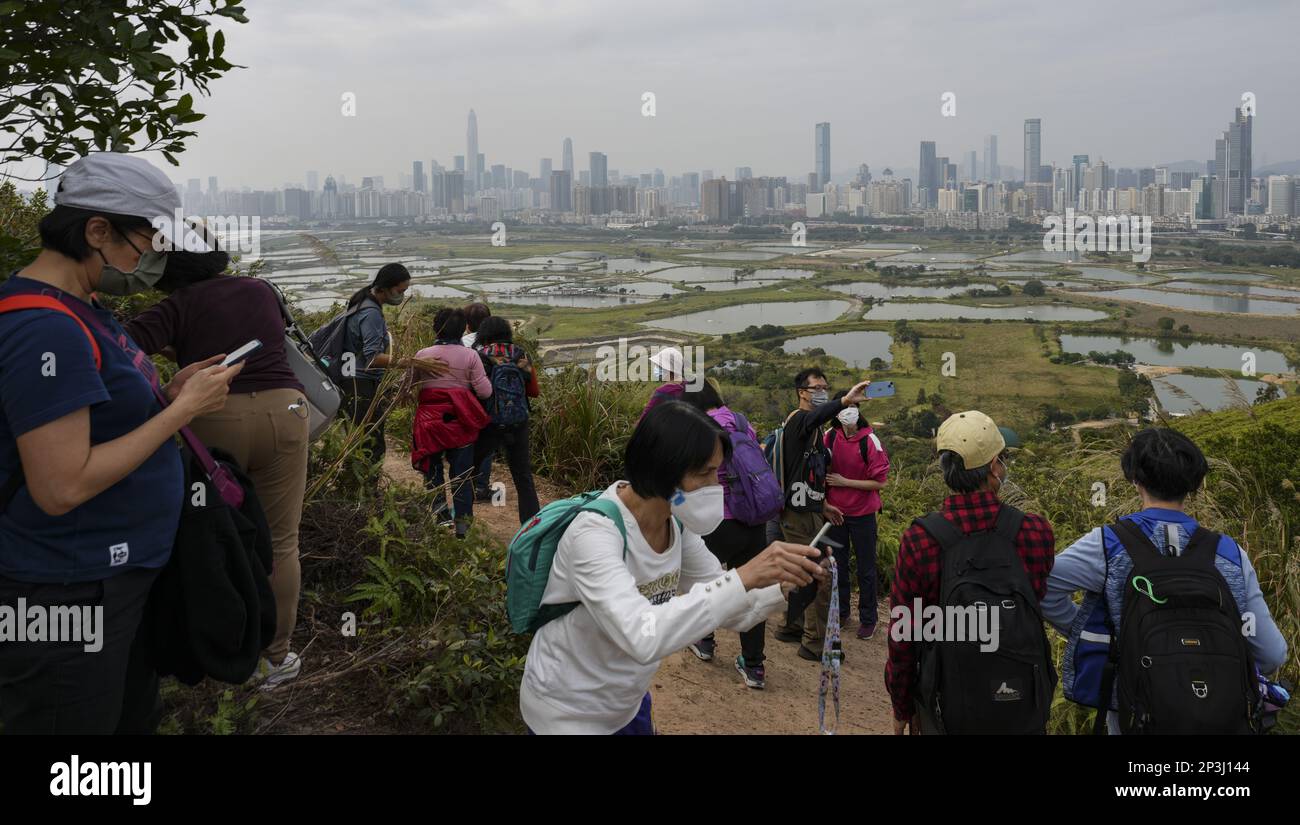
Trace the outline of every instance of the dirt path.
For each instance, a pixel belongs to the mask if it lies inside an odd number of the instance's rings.
[[[766,651],[766,690],[746,688],[732,662],[740,652],[738,635],[733,631],[718,630],[715,659],[704,663],[687,650],[670,655],[663,662],[652,683],[655,724],[662,734],[817,734],[820,665],[797,657],[797,645],[779,642],[771,635],[776,623],[769,621]],[[891,732],[890,703],[882,681],[886,652],[885,622],[887,606],[878,607],[881,629],[871,641],[858,641],[854,635],[857,624],[854,617],[841,633],[845,658],[841,673],[839,734]],[[476,505],[475,524],[505,545],[519,527],[513,485],[504,465],[497,463],[492,477],[506,486],[505,506]],[[407,452],[390,447],[383,469],[392,482],[421,485],[421,476],[410,467]],[[569,493],[539,477],[535,482],[543,505]]]

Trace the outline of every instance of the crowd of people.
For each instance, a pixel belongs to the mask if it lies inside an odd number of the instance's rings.
[[[749,689],[766,689],[766,621],[776,616],[773,637],[836,676],[846,655],[838,629],[851,621],[853,581],[857,581],[856,641],[870,644],[879,629],[877,517],[889,492],[890,458],[864,413],[870,380],[834,394],[824,371],[811,366],[792,376],[793,410],[765,435],[709,381],[689,384],[681,351],[666,347],[651,359],[660,378],[626,444],[622,477],[602,490],[542,507],[533,479],[529,432],[539,373],[508,321],[480,302],[436,311],[432,342],[405,358],[394,353],[383,307],[403,304],[412,276],[401,264],[386,264],[330,326],[355,369],[338,372],[344,414],[362,433],[359,448],[376,464],[386,456],[384,372],[401,370],[400,395],[415,402],[410,463],[425,479],[432,511],[463,539],[477,503],[490,499],[493,458],[504,453],[521,527],[508,552],[511,619],[523,603],[532,637],[519,691],[520,712],[530,733],[654,733],[649,686],[662,658],[682,650],[711,662],[719,627],[740,633],[735,672]],[[310,438],[305,387],[289,364],[280,295],[263,280],[228,275],[229,258],[201,224],[179,225],[161,239],[150,218],[180,209],[167,176],[137,157],[102,152],[70,165],[39,228],[43,250],[0,289],[0,604],[103,607],[103,647],[92,653],[72,639],[0,645],[0,719],[4,732],[149,732],[159,723],[158,673],[144,626],[151,590],[168,565],[179,526],[201,497],[176,436],[214,450],[203,475],[235,508],[257,506],[247,533],[264,536],[274,620],[261,642],[251,678],[268,691],[295,679],[304,663],[292,646],[301,582],[299,540]],[[884,676],[896,733],[1044,733],[1057,679],[1049,627],[1066,638],[1061,680],[1066,697],[1098,710],[1098,730],[1114,733],[1252,730],[1287,649],[1245,550],[1231,538],[1202,528],[1184,509],[1209,469],[1197,445],[1173,430],[1153,427],[1134,435],[1121,463],[1144,508],[1078,538],[1059,555],[1050,521],[1002,501],[1013,461],[1005,430],[971,409],[944,420],[935,437],[938,470],[950,492],[936,512],[920,514],[901,536],[887,604],[888,654]],[[919,632],[930,607],[993,629],[992,639]],[[121,324],[94,296],[162,291],[164,299]],[[149,357],[158,354],[176,362],[174,378],[163,386]],[[221,463],[234,467],[248,496],[231,494]],[[253,339],[262,345],[236,364],[224,358]]]

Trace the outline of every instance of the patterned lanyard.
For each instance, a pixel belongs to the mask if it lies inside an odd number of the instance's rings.
[[[840,714],[840,704],[839,699],[841,656],[839,599],[838,594],[838,574],[837,565],[833,563],[830,566],[830,600],[825,638],[822,652],[818,707],[820,734],[833,735],[838,725]],[[828,730],[825,720],[828,688],[831,694],[834,707],[835,719],[833,724]]]

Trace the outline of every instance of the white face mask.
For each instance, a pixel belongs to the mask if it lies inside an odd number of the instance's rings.
[[[855,407],[847,407],[836,416],[841,424],[847,426],[854,426],[858,423],[860,415],[859,410]]]
[[[724,489],[719,485],[711,485],[688,492],[678,490],[671,500],[671,512],[680,520],[685,527],[700,536],[708,535],[716,529],[723,519],[724,513]]]

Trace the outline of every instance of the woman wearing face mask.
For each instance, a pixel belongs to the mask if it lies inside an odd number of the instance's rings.
[[[270,690],[296,677],[303,663],[299,655],[289,649],[297,613],[301,576],[298,539],[308,467],[309,425],[304,390],[286,358],[283,318],[278,297],[271,286],[260,279],[223,274],[230,259],[213,237],[208,237],[203,250],[179,250],[168,253],[165,274],[156,287],[169,295],[125,324],[127,331],[147,354],[166,352],[183,368],[216,351],[233,352],[255,338],[262,346],[247,357],[223,410],[197,418],[191,428],[205,445],[227,451],[252,480],[270,528],[273,553],[271,580],[277,611],[277,632],[261,659],[256,676],[262,689]]]
[[[596,513],[580,513],[559,541],[542,604],[578,602],[578,608],[542,626],[532,638],[520,691],[520,710],[531,732],[543,734],[653,734],[648,688],[661,660],[720,626],[743,632],[780,606],[790,589],[827,576],[812,547],[775,542],[746,564],[726,572],[701,539],[723,521],[723,495],[717,472],[730,451],[730,442],[716,422],[684,402],[670,401],[658,405],[639,423],[625,449],[625,480],[613,483],[602,496],[617,503],[626,529],[626,544],[615,523]]]
[[[649,358],[653,379],[666,382],[655,389],[643,410],[641,417],[644,418],[649,411],[662,402],[670,400],[682,400],[686,390],[686,382],[683,353],[675,347],[665,347]]]
[[[154,249],[153,217],[172,217],[182,207],[169,178],[146,161],[125,154],[99,153],[79,160],[63,173],[52,210],[38,225],[43,249],[34,261],[0,286],[0,496],[0,606],[15,611],[21,599],[29,612],[54,605],[83,607],[80,638],[0,643],[0,721],[5,733],[151,733],[158,720],[157,678],[147,651],[135,641],[149,589],[171,552],[184,496],[182,461],[172,436],[197,416],[223,408],[230,383],[241,368],[216,366],[223,353],[192,363],[162,389],[170,403],[163,409],[154,398],[152,364],[92,293],[128,294],[158,281],[166,261]]]
[[[362,445],[368,450],[372,463],[381,464],[386,451],[385,432],[385,412],[375,398],[385,368],[398,365],[395,356],[389,352],[389,335],[382,307],[402,305],[411,277],[405,266],[392,262],[381,267],[372,283],[360,289],[349,298],[348,309],[358,308],[346,322],[344,352],[354,354],[356,364],[355,377],[343,381],[344,407],[354,424],[368,427],[368,434]]]
[[[882,507],[880,493],[888,482],[889,459],[879,439],[854,405],[843,408],[832,421],[832,428],[823,439],[830,456],[827,477],[827,501],[843,514],[843,522],[830,528],[827,538],[839,545],[834,554],[838,570],[839,600],[841,624],[846,623],[849,617],[851,585],[849,573],[850,553],[857,553],[857,576],[859,587],[859,623],[855,636],[860,640],[871,640],[877,625],[877,594],[876,577],[877,513]]]

